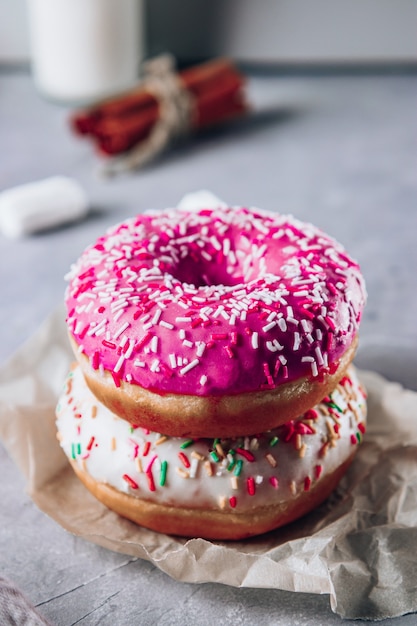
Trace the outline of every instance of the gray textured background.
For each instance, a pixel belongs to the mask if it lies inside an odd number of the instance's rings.
[[[68,111],[42,99],[34,90],[29,75],[5,73],[0,77],[0,189],[56,174],[72,175],[85,186],[93,206],[90,217],[82,223],[14,242],[0,237],[0,362],[4,362],[63,299],[64,274],[83,248],[113,223],[151,207],[160,208],[175,204],[186,192],[206,188],[233,204],[246,204],[289,213],[313,222],[341,241],[360,262],[367,281],[369,300],[362,323],[359,362],[417,389],[416,271],[417,267],[417,189],[416,112],[417,83],[414,75],[298,77],[263,75],[252,76],[247,87],[255,108],[251,119],[180,144],[141,173],[104,181],[96,175],[94,157],[90,145],[71,136],[67,126]],[[14,580],[54,624],[225,624],[324,625],[340,623],[340,619],[331,613],[327,597],[264,590],[234,589],[214,584],[196,585],[176,583],[148,563],[115,554],[72,537],[38,511],[24,494],[24,482],[0,445],[0,572]],[[389,625],[411,626],[417,619],[415,615],[385,622]]]

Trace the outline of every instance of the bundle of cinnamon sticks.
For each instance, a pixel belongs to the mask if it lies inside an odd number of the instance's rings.
[[[103,155],[112,156],[123,154],[133,149],[150,135],[161,114],[161,103],[156,96],[147,89],[145,81],[133,90],[76,113],[71,117],[70,124],[76,134],[89,136],[99,153]],[[244,90],[245,78],[229,59],[217,59],[182,71],[175,76],[190,97],[191,104],[188,125],[191,131],[201,130],[243,114],[248,110]]]

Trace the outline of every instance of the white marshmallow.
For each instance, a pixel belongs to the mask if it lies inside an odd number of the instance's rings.
[[[56,176],[47,179],[18,186],[0,193],[0,230],[7,237],[16,238],[80,219],[88,213],[88,200],[84,189],[73,179],[62,176]]]
[[[195,192],[191,192],[185,195],[180,201],[177,206],[178,209],[186,211],[197,211],[201,209],[211,208],[215,209],[223,206],[226,207],[226,203],[211,192],[207,190],[200,190]]]

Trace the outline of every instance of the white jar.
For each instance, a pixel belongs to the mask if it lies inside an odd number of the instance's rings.
[[[72,103],[87,103],[113,94],[131,87],[138,79],[139,66],[143,56],[143,0],[27,0],[32,52],[32,68],[34,79],[40,91],[47,96],[60,101]]]

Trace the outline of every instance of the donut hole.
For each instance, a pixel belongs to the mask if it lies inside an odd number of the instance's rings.
[[[237,264],[234,266],[228,265],[225,258],[219,262],[217,260],[209,261],[193,258],[189,255],[181,260],[171,271],[173,277],[183,283],[193,285],[198,288],[203,287],[220,285],[233,287],[245,282],[242,268]]]

